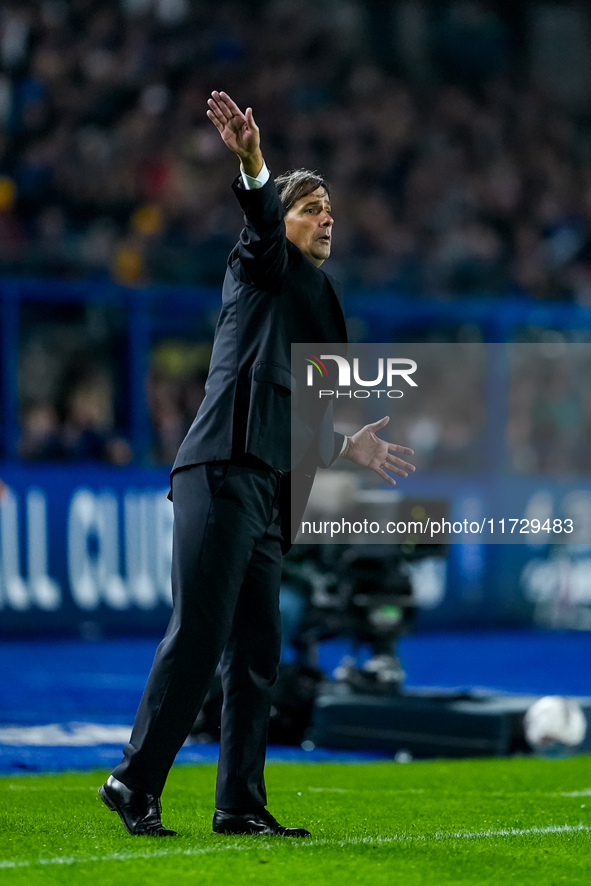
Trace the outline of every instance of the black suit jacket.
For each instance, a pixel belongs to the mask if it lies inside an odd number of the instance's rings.
[[[299,379],[291,372],[291,342],[346,343],[346,329],[339,283],[321,269],[315,267],[285,235],[284,210],[271,177],[261,189],[245,190],[239,176],[232,185],[246,220],[239,241],[229,257],[222,292],[222,309],[216,330],[204,400],[180,448],[172,471],[205,462],[240,458],[245,452],[284,472],[294,471],[302,481],[301,490],[307,500],[316,466],[327,467],[337,458],[344,438],[333,430],[331,400],[308,402],[302,385],[304,361]],[[293,398],[302,405],[295,409],[293,440],[291,431]]]

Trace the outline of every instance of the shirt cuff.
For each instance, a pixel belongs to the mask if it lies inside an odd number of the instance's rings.
[[[349,438],[345,435],[344,438],[342,446],[338,457],[342,455],[346,448],[348,443]]]
[[[256,177],[252,177],[246,174],[241,165],[241,173],[242,179],[245,189],[249,190],[262,188],[266,183],[270,177],[270,173],[263,159],[263,164],[262,168]]]

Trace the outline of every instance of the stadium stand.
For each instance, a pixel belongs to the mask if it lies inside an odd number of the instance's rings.
[[[274,172],[303,165],[319,168],[334,186],[338,232],[332,268],[346,285],[450,297],[459,294],[526,292],[540,298],[590,301],[589,237],[591,167],[585,121],[558,104],[528,68],[522,43],[523,13],[486,3],[418,4],[428,12],[423,26],[426,57],[420,70],[409,73],[403,21],[396,19],[396,4],[347,2],[190,3],[185,0],[102,2],[48,0],[5,5],[2,21],[0,93],[0,272],[13,275],[110,278],[132,286],[156,281],[216,285],[240,224],[228,185],[235,166],[203,114],[211,86],[223,82],[228,90],[252,104],[265,134],[265,153]]]

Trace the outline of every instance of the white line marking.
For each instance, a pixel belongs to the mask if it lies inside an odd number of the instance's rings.
[[[515,828],[497,829],[493,829],[472,832],[468,831],[452,832],[438,832],[432,835],[421,835],[417,838],[422,841],[456,839],[478,839],[501,836],[515,836],[544,835],[558,833],[585,832],[591,831],[591,825],[580,823],[576,825],[552,825],[519,829]],[[411,835],[410,840],[417,839]]]
[[[308,786],[308,791],[315,792],[322,793],[320,792],[341,793],[347,793],[351,792],[351,789],[345,789],[334,787],[329,788],[327,787],[316,787]],[[417,789],[410,788],[406,789],[388,789],[381,793],[396,794],[421,794],[425,792],[424,789]]]
[[[496,837],[512,837],[582,832],[591,832],[591,825],[580,823],[576,825],[549,825],[540,827],[491,829],[479,831],[442,831],[431,834],[404,834],[380,837],[350,837],[343,840],[318,839],[295,841],[289,845],[303,848],[307,847],[312,848],[323,845],[343,847],[369,844],[386,845],[396,843],[428,842],[461,839],[475,840]],[[9,869],[29,867],[36,865],[68,865],[98,862],[135,860],[141,858],[150,859],[158,857],[177,856],[195,856],[231,850],[238,851],[248,851],[254,848],[260,848],[263,836],[246,842],[227,844],[214,844],[203,848],[173,849],[157,849],[153,851],[121,852],[98,856],[58,856],[20,861],[0,860],[0,869]]]
[[[69,791],[91,791],[96,792],[96,786],[66,786],[53,784],[45,787],[20,784],[13,784],[11,783],[6,786],[6,790],[43,792],[54,791],[58,792]],[[4,788],[0,785],[0,790]]]
[[[132,726],[94,724],[90,723],[71,723],[69,724],[49,724],[41,726],[25,727],[0,727],[0,744],[14,746],[92,746],[100,744],[108,744],[123,745],[128,743]]]
[[[559,794],[553,796],[574,797],[578,797],[591,796],[591,788],[585,789],[580,791],[566,792],[562,792]]]
[[[0,869],[27,867],[37,865],[71,865],[81,863],[134,860],[143,858],[150,859],[157,857],[185,855],[192,856],[211,853],[230,849],[243,850],[251,848],[245,845],[228,846],[224,845],[213,845],[199,849],[169,850],[164,849],[147,852],[124,852],[108,854],[100,856],[56,856],[48,858],[40,858],[35,861],[24,860],[20,861],[14,861],[4,860],[0,861]]]

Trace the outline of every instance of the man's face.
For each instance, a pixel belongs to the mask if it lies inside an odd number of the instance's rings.
[[[318,268],[330,255],[333,219],[330,214],[331,210],[330,201],[325,189],[321,186],[315,190],[301,198],[290,208],[285,217],[286,230],[287,238],[302,250],[302,253]]]

